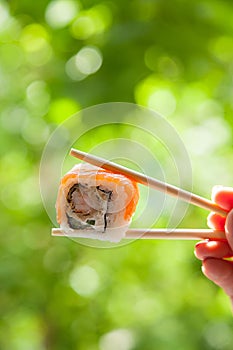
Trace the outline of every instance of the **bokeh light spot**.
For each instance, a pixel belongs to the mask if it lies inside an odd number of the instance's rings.
[[[112,21],[112,15],[110,9],[106,6],[102,4],[93,7],[85,11],[80,12],[80,14],[77,19],[73,23],[71,29],[71,33],[76,39],[83,40],[87,39],[93,35],[100,34],[104,32],[110,25]]]
[[[162,53],[160,48],[159,48],[155,46],[151,46],[145,51],[144,60],[146,65],[150,70],[155,71],[157,70],[158,66],[158,60]]]
[[[49,134],[49,129],[47,125],[42,119],[34,118],[35,119],[30,119],[23,125],[22,132],[21,132],[24,139],[29,143],[33,145],[38,145],[42,144],[46,141]]]
[[[85,47],[80,50],[76,56],[76,65],[79,71],[82,73],[87,75],[92,74],[98,71],[102,64],[102,55],[100,51],[100,50],[95,47]]]
[[[184,134],[184,139],[186,142],[187,147],[190,153],[197,156],[208,154],[215,152],[220,146],[226,145],[231,138],[231,134],[228,127],[227,123],[221,118],[213,117],[202,121],[201,124],[193,126],[186,130]]]
[[[7,10],[4,10],[2,11],[6,13],[4,14],[3,15],[2,22],[0,22],[0,38],[1,42],[3,42],[8,43],[16,40],[17,42],[20,33],[21,31],[21,26],[19,21],[15,18],[10,16]],[[0,8],[0,10],[3,8],[4,8],[5,5],[4,4],[2,8]]]
[[[49,113],[49,118],[53,121],[57,123],[59,123],[63,121],[68,117],[69,117],[80,110],[81,106],[74,100],[69,98],[61,98],[53,101],[52,102],[50,106]]]
[[[81,296],[86,297],[90,297],[96,293],[99,287],[100,281],[99,282],[99,277],[95,269],[89,266],[85,265],[84,266],[78,267],[73,270],[70,275],[69,281],[72,288],[75,292]]]
[[[158,63],[158,70],[163,76],[168,78],[173,79],[177,78],[179,76],[180,70],[177,63],[171,58],[167,56],[163,56],[159,58]]]
[[[228,36],[220,36],[213,40],[210,44],[210,50],[213,55],[218,59],[223,62],[228,63],[228,62],[232,62],[233,56],[233,38]]]
[[[77,1],[67,0],[56,0],[49,3],[46,9],[45,17],[47,22],[51,27],[56,28],[62,28],[68,25],[74,18],[77,14],[79,10],[80,6],[78,2]]]
[[[21,206],[27,207],[29,208],[34,205],[40,204],[41,200],[38,182],[37,177],[32,175],[33,176],[29,176],[20,183],[18,187],[18,191],[20,200]]]
[[[42,25],[34,23],[27,26],[23,29],[20,40],[21,44],[26,51],[30,52],[34,51],[38,51],[40,49],[44,46],[44,42],[49,40],[49,36],[46,30]]]
[[[89,9],[88,14],[93,21],[95,26],[95,30],[97,34],[101,33],[107,29],[108,29],[112,22],[112,14],[110,8],[105,4],[99,4]]]
[[[148,100],[148,107],[155,110],[165,116],[169,116],[170,115],[175,111],[176,107],[176,101],[175,97],[172,92],[167,89],[161,89],[155,91],[151,94],[149,95]]]
[[[99,49],[95,47],[91,47],[85,46],[87,47],[82,48],[77,54],[69,59],[66,64],[66,72],[69,77],[73,80],[75,80],[80,81],[84,79],[89,75],[96,73],[100,68],[102,64],[102,55]]]
[[[200,120],[202,120],[205,118],[217,117],[221,117],[222,119],[224,112],[222,106],[216,101],[212,99],[209,99],[204,101],[197,106],[197,113],[199,117]]]
[[[52,56],[52,49],[49,43],[50,38],[47,31],[42,25],[33,23],[27,26],[23,29],[20,39],[20,42],[26,53],[28,61],[35,66],[39,66],[44,64],[48,62]]]
[[[144,106],[149,107],[149,100],[151,97],[150,105],[151,103],[151,108],[158,110],[159,105],[164,104],[164,99],[168,98],[174,102],[174,98],[173,92],[174,88],[168,80],[163,79],[159,79],[157,75],[153,74],[147,77],[143,80],[138,83],[135,88],[135,99],[137,103]],[[158,101],[160,97],[163,101],[160,102]],[[154,106],[157,101],[158,105],[154,107]]]
[[[29,309],[22,308],[15,311],[8,315],[7,319],[5,320],[7,324],[7,332],[8,336],[7,345],[10,349],[17,350],[22,349],[26,350],[30,349],[39,350],[43,349],[43,333],[42,326],[40,320],[37,315],[32,313]]]
[[[65,68],[66,73],[69,77],[71,79],[75,81],[81,81],[87,77],[87,75],[82,73],[81,73],[76,64],[76,56],[72,56],[66,63]]]
[[[50,96],[47,85],[44,81],[39,80],[33,82],[27,87],[26,92],[26,96],[29,106],[36,108],[36,113],[40,115],[44,115],[48,110],[50,101]]]
[[[3,111],[1,115],[1,123],[4,129],[8,131],[9,133],[16,134],[21,132],[22,126],[29,118],[29,114],[27,110],[24,107],[16,105],[8,108]]]
[[[6,4],[7,3],[0,3],[0,28],[3,27],[4,27],[4,25],[8,19],[9,17],[9,10]]]
[[[92,19],[88,16],[81,16],[73,23],[72,28],[72,35],[77,39],[84,40],[88,38],[94,34],[95,32],[95,26]]]
[[[130,350],[134,347],[135,343],[135,340],[133,335],[131,331],[127,329],[117,329],[103,335],[100,339],[99,345],[101,350],[120,350],[118,349],[125,350]]]

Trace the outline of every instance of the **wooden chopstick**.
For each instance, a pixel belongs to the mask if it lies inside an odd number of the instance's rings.
[[[70,152],[70,155],[91,164],[105,169],[116,173],[120,173],[132,179],[137,182],[155,189],[162,192],[165,192],[172,196],[179,197],[179,199],[205,209],[212,211],[225,217],[227,215],[228,211],[220,207],[216,204],[209,200],[205,198],[192,193],[156,179],[145,175],[107,160],[72,148]]]
[[[200,240],[204,239],[217,240],[226,240],[225,231],[206,229],[150,229],[146,229],[140,228],[142,229],[129,229],[126,233],[125,239],[165,239],[172,240],[170,239],[185,240]],[[78,233],[68,234],[63,231],[59,228],[52,228],[52,236],[60,236],[73,238],[78,237]]]

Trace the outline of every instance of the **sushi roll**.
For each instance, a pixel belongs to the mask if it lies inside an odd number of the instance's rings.
[[[139,194],[137,183],[121,174],[116,174],[103,169],[88,164],[82,163],[73,167],[61,180],[56,204],[57,220],[63,232],[67,235],[78,237],[96,239],[114,242],[118,242],[123,238],[130,224],[138,202]]]

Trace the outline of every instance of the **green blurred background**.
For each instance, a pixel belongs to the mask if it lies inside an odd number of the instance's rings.
[[[137,103],[162,113],[180,134],[188,150],[192,164],[194,191],[209,198],[213,184],[232,186],[233,77],[233,5],[231,1],[182,1],[144,0],[122,1],[67,0],[47,1],[12,0],[0,2],[0,135],[1,175],[0,292],[0,349],[5,350],[53,350],[76,349],[80,350],[221,349],[233,349],[233,323],[229,302],[224,293],[202,276],[199,263],[193,255],[194,242],[170,241],[137,242],[115,249],[96,249],[83,246],[64,238],[50,238],[51,224],[41,202],[38,177],[41,154],[51,132],[61,123],[78,110],[100,103],[116,101]],[[191,207],[182,223],[182,227],[206,227],[206,211]],[[102,141],[100,131],[94,142]],[[89,146],[87,139],[82,145],[84,150]]]

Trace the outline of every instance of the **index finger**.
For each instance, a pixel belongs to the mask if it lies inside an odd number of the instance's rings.
[[[233,208],[233,188],[229,187],[218,186],[214,186],[212,190],[212,199],[215,203],[219,205],[224,209],[229,210]]]

